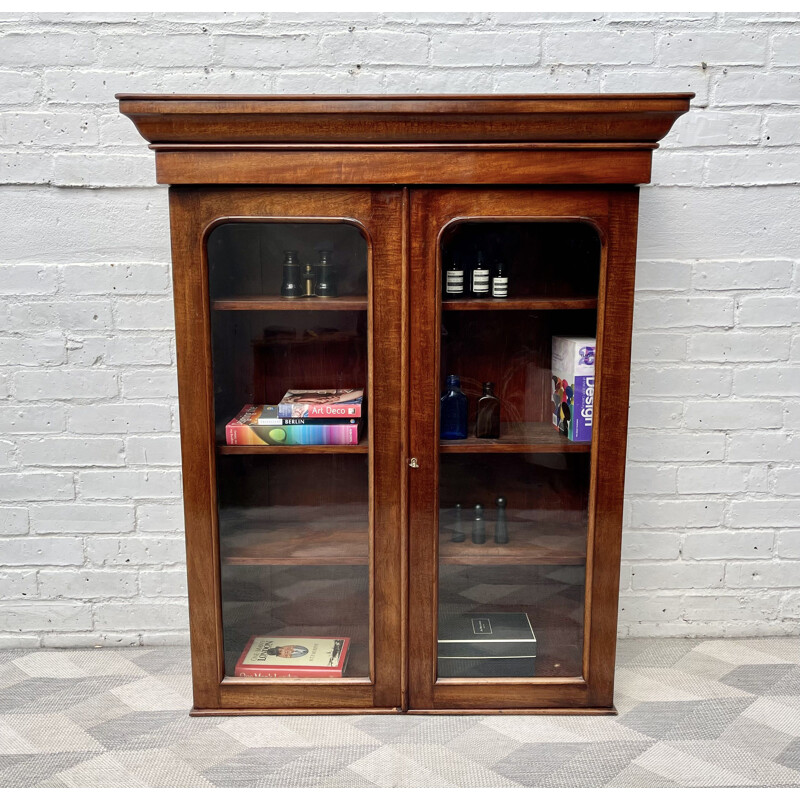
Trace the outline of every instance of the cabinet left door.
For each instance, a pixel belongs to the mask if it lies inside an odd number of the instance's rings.
[[[172,187],[170,201],[194,701],[195,713],[396,709],[401,707],[405,648],[402,613],[405,539],[405,320],[406,251],[402,226],[407,207],[401,190]],[[296,390],[295,418],[286,421],[275,406],[291,390]]]

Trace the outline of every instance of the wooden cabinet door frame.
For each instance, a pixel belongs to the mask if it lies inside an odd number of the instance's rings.
[[[170,203],[189,603],[195,714],[395,711],[403,706],[405,603],[403,576],[406,556],[406,347],[406,231],[407,194],[400,190],[359,188],[171,187]],[[357,222],[367,234],[369,247],[370,303],[368,313],[369,338],[370,548],[370,678],[279,680],[240,679],[224,676],[219,546],[216,492],[216,458],[210,313],[206,235],[219,221],[228,218],[258,218],[266,222],[298,218]]]
[[[409,706],[411,711],[565,711],[613,713],[613,687],[628,405],[630,351],[638,206],[638,188],[626,186],[589,188],[453,188],[411,190],[410,199],[411,225],[410,306],[412,310],[410,364],[410,454],[420,466],[411,472],[409,488]],[[597,331],[598,353],[589,499],[582,675],[571,678],[436,679],[438,588],[438,500],[441,292],[439,237],[443,228],[456,218],[488,218],[512,221],[517,218],[566,219],[590,221],[600,233],[602,252],[598,292]]]

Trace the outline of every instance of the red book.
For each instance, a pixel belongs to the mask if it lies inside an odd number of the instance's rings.
[[[286,637],[252,636],[236,665],[234,675],[238,677],[271,678],[331,678],[342,677],[346,666],[350,641],[349,637]]]
[[[363,395],[364,389],[314,390],[303,390],[293,389],[287,391],[278,406],[278,417],[286,418],[357,418],[362,416]]]

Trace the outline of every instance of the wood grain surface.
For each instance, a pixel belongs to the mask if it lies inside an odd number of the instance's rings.
[[[266,96],[152,95],[118,94],[121,112],[131,118],[141,134],[150,142],[324,142],[490,142],[656,142],[667,133],[676,118],[687,111],[692,93],[617,95],[606,94],[558,95],[419,96]]]
[[[264,310],[271,311],[320,311],[343,310],[368,310],[368,297],[304,298],[286,298],[279,296],[243,296],[241,297],[217,298],[212,301],[212,310],[217,311],[227,310],[252,311]]]

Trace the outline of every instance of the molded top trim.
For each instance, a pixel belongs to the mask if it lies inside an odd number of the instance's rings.
[[[384,144],[437,142],[618,143],[657,143],[688,108],[693,93],[661,94],[422,95],[161,95],[117,94],[121,112],[130,117],[143,137],[152,143],[241,143],[375,143]]]
[[[524,102],[585,101],[589,102],[626,100],[637,102],[649,100],[659,101],[668,100],[689,100],[694,97],[694,93],[595,93],[555,94],[551,93],[533,94],[486,94],[482,95],[464,94],[335,94],[331,95],[315,94],[306,95],[212,94],[158,94],[116,93],[115,98],[119,100],[138,100],[147,101],[164,100],[181,102],[194,101],[226,102],[233,101],[328,103],[332,100],[353,105],[361,102],[394,104],[411,102],[415,104],[450,101],[474,103],[479,102]]]

